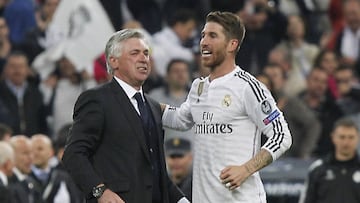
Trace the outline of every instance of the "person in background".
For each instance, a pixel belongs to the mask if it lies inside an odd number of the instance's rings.
[[[328,76],[327,72],[323,69],[314,67],[316,68],[312,68],[307,78],[307,86],[305,90],[298,95],[298,96],[315,115],[316,115],[317,119],[321,124],[321,130],[319,139],[313,153],[313,156],[318,157],[324,156],[328,153],[333,150],[333,145],[329,136],[332,128],[336,120],[337,120],[344,115],[340,108],[332,97],[327,94],[327,86]]]
[[[76,101],[76,98],[84,91],[91,88],[96,86],[96,82],[90,75],[86,70],[78,71],[74,64],[65,56],[57,61],[57,66],[54,72],[41,84],[40,88],[44,95],[44,101],[47,107],[48,113],[48,119],[47,117],[48,124],[51,130],[51,137],[53,137],[55,133],[59,131],[62,126],[72,121],[72,117],[73,107]]]
[[[308,175],[305,186],[305,189],[300,198],[300,203],[337,203],[341,202],[352,203],[357,203],[360,199],[360,162],[357,153],[357,149],[360,137],[359,130],[354,122],[348,119],[344,118],[337,121],[331,134],[331,139],[336,149],[324,158],[317,160],[310,166]]]
[[[193,160],[191,147],[191,143],[189,140],[175,137],[176,138],[168,139],[165,143],[165,148],[166,160],[170,177],[175,184],[179,187],[188,199],[192,199],[192,162]]]
[[[339,106],[343,112],[345,116],[348,116],[353,119],[360,129],[360,82],[356,79],[355,74],[353,68],[345,65],[338,67],[334,74],[334,77],[336,81],[339,97],[337,101],[336,101]]]
[[[36,27],[35,13],[35,9],[34,5],[32,1],[22,0],[11,0],[6,6],[4,10],[3,16],[4,16],[7,22],[10,32],[10,39],[13,45],[17,45],[21,43],[24,40],[26,32]]]
[[[335,52],[330,50],[322,50],[315,59],[314,63],[314,67],[318,67],[325,70],[328,75],[328,80],[327,82],[328,86],[328,90],[331,95],[334,99],[338,99],[339,95],[337,87],[337,85],[334,74],[336,70],[339,66],[339,58]]]
[[[313,66],[314,61],[319,52],[319,47],[315,44],[308,43],[305,38],[306,31],[305,26],[303,19],[299,16],[295,15],[288,16],[287,34],[288,38],[276,46],[276,49],[282,49],[286,53],[291,65],[291,67],[287,73],[287,79],[284,91],[287,95],[291,96],[295,96],[306,88],[306,78],[310,71]]]
[[[195,14],[190,10],[182,9],[178,9],[172,16],[168,21],[168,25],[158,32],[153,35],[153,57],[156,71],[160,76],[164,77],[166,74],[166,68],[170,61],[176,58],[185,60],[189,63],[194,62],[194,54],[192,49],[184,46],[185,43],[192,38],[196,27],[197,22]]]
[[[14,201],[18,203],[23,203],[42,202],[41,193],[42,192],[40,187],[37,187],[35,180],[28,175],[31,173],[32,160],[33,160],[32,156],[31,141],[27,136],[23,135],[16,135],[10,138],[10,143],[14,150],[15,156],[15,166],[13,169],[13,175],[9,178],[9,182],[13,185],[14,191]]]
[[[9,29],[7,25],[6,21],[4,17],[0,17],[0,78],[2,73],[8,56],[11,52],[13,47],[10,41],[9,36]]]
[[[50,158],[52,158],[54,153],[51,140],[48,136],[41,134],[36,134],[31,137],[32,150],[33,156],[33,167],[32,165],[30,176],[35,179],[36,187],[41,188],[42,200],[45,202],[52,202],[75,203],[79,203],[80,201],[76,188],[74,184],[69,175],[62,171],[52,168],[49,163]]]
[[[154,89],[149,93],[150,96],[161,103],[165,103],[176,106],[180,106],[186,99],[188,93],[190,81],[190,76],[189,63],[184,60],[180,59],[174,59],[169,62],[167,68],[166,83],[165,87],[162,87]]]
[[[274,88],[268,87],[272,93],[280,110],[283,112],[286,119],[289,125],[289,128],[292,134],[293,140],[293,144],[291,148],[287,151],[285,155],[289,157],[301,158],[302,159],[307,159],[311,157],[314,150],[318,141],[320,134],[321,126],[316,116],[306,105],[303,101],[295,97],[288,96],[284,92],[286,80],[284,72],[280,66],[275,64],[269,64],[263,68],[264,74],[268,75],[273,85]]]
[[[11,190],[9,187],[9,183],[8,178],[12,176],[13,172],[14,160],[14,152],[12,148],[9,143],[2,141],[0,141],[0,202],[3,203],[12,203],[13,201]]]
[[[166,83],[163,87],[156,88],[149,92],[149,96],[153,98],[156,101],[160,103],[165,103],[174,106],[179,106],[186,100],[191,82],[190,77],[190,68],[189,63],[184,60],[180,59],[172,59],[168,65],[167,70],[167,74],[165,79]],[[193,133],[189,130],[190,131],[179,131],[167,128],[164,128],[165,136],[165,140],[171,138],[175,136],[185,136],[191,140]]]
[[[30,75],[31,70],[28,64],[28,60],[25,54],[16,50],[8,56],[4,71],[4,78],[0,82],[0,99],[4,109],[0,109],[0,121],[10,126],[15,134],[23,134],[30,136],[36,133],[47,133],[48,129],[46,121],[46,117],[45,106],[43,102],[43,95],[35,85],[27,80]]]
[[[13,133],[12,129],[8,126],[6,124],[0,123],[0,141],[9,141]]]
[[[342,3],[342,9],[344,16],[345,25],[343,27],[338,33],[334,33],[334,37],[333,38],[335,46],[334,47],[334,51],[337,52],[340,57],[340,63],[346,65],[353,66],[357,75],[360,75],[360,70],[359,66],[360,62],[360,45],[359,41],[360,23],[360,0],[343,0]]]

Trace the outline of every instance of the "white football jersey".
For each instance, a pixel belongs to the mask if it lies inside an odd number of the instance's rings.
[[[270,152],[274,161],[291,146],[291,136],[286,122],[281,111],[277,107],[272,95],[265,86],[248,73],[237,66],[232,72],[222,77],[217,78],[210,82],[208,77],[196,79],[193,83],[187,99],[179,108],[167,106],[164,112],[163,119],[164,126],[181,130],[193,128],[195,134],[194,141],[193,188],[193,203],[211,203],[266,202],[266,197],[263,185],[258,172],[254,173],[239,187],[231,192],[222,183],[219,177],[221,172],[226,166],[243,164],[255,156],[261,147]],[[269,138],[265,144],[261,146],[261,132]]]

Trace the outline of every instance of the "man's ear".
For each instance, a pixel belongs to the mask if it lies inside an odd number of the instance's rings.
[[[237,48],[239,44],[239,41],[236,39],[231,39],[229,43],[229,52],[236,52]]]
[[[109,65],[110,65],[112,69],[116,69],[117,67],[117,62],[118,58],[111,56],[109,59]]]

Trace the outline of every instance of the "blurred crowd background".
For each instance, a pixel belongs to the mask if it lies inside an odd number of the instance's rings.
[[[233,12],[240,16],[246,28],[246,36],[236,59],[237,65],[254,75],[269,88],[286,118],[293,136],[293,146],[283,157],[305,163],[304,168],[313,160],[332,152],[334,148],[330,138],[330,134],[336,121],[347,116],[360,126],[360,0],[90,0],[0,0],[0,139],[10,143],[15,153],[14,166],[8,174],[22,174],[17,182],[30,176],[39,187],[34,193],[42,199],[60,198],[61,202],[74,201],[82,197],[59,163],[65,143],[66,134],[72,121],[72,111],[77,98],[81,92],[106,82],[112,78],[107,74],[104,53],[105,43],[114,31],[126,28],[140,28],[146,35],[151,47],[152,72],[144,87],[144,91],[160,102],[178,106],[185,101],[190,85],[194,78],[207,76],[209,69],[201,66],[199,46],[200,33],[207,13],[216,10]],[[183,153],[168,154],[169,161],[178,159],[178,176],[172,179],[179,183],[179,177],[191,175],[191,159]],[[175,147],[186,141],[191,143],[192,131],[182,132],[166,129],[166,138]],[[56,187],[48,188],[51,181],[56,182]],[[298,194],[295,188],[290,195]],[[45,177],[41,176],[42,172],[46,172]]]

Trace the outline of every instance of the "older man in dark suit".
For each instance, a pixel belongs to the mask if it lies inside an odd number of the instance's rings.
[[[106,46],[106,60],[109,73],[114,75],[113,80],[97,88],[84,92],[78,99],[75,105],[73,117],[74,121],[68,139],[63,158],[64,165],[80,188],[85,194],[89,202],[96,202],[137,203],[165,203],[188,202],[184,196],[170,180],[166,172],[163,145],[163,136],[160,105],[143,94],[142,85],[151,72],[149,46],[144,38],[143,34],[136,30],[126,29],[114,34],[109,40]]]

